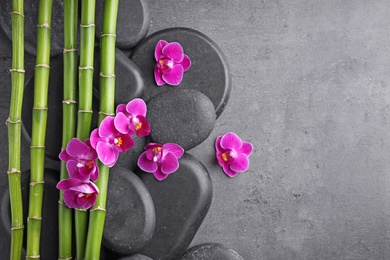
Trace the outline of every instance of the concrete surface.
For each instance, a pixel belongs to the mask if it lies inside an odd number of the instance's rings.
[[[219,118],[211,135],[202,145],[190,152],[201,160],[211,172],[214,188],[214,197],[210,210],[191,245],[212,242],[221,243],[235,250],[246,260],[321,259],[390,259],[390,97],[390,3],[385,0],[313,0],[309,1],[299,0],[216,0],[150,0],[152,22],[149,33],[165,28],[180,26],[190,27],[205,33],[221,47],[230,64],[233,83],[231,97],[225,110]],[[229,131],[236,132],[242,139],[252,142],[255,148],[251,158],[249,171],[231,179],[225,176],[214,159],[214,141],[216,137]],[[0,121],[4,123],[8,115],[10,75],[7,70],[10,64],[2,39],[0,82]],[[0,161],[4,171],[0,178],[1,188],[5,187],[7,158],[1,155]],[[0,142],[6,150],[6,126],[0,124]],[[24,158],[23,168],[28,168],[28,158]]]

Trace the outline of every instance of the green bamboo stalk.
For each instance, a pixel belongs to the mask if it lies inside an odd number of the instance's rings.
[[[100,74],[100,101],[99,124],[108,115],[114,115],[115,109],[115,55],[116,33],[117,16],[119,0],[105,0],[104,5],[103,22],[100,47],[101,45],[100,54],[101,63]],[[109,171],[108,167],[99,162],[99,170],[100,176],[96,183],[99,189],[99,194],[97,197],[96,203],[90,211],[90,216],[88,233],[86,251],[86,259],[100,259],[100,251],[106,212],[106,201]]]
[[[79,107],[77,125],[77,138],[84,141],[89,137],[91,129],[92,113],[93,81],[93,77],[95,34],[95,14],[96,0],[82,0],[81,11],[80,40],[80,53],[79,76]],[[88,224],[88,212],[83,209],[77,209],[75,213],[76,252],[77,259],[84,259]]]
[[[10,107],[9,116],[7,120],[8,132],[9,159],[8,172],[7,170],[8,177],[11,212],[11,220],[12,224],[11,231],[11,238],[10,259],[21,259],[24,228],[23,223],[23,211],[22,202],[20,161],[21,131],[21,115],[24,91],[24,80],[25,76],[24,63],[24,0],[13,0],[12,7],[12,68],[10,68],[12,85]]]
[[[47,118],[47,107],[48,85],[50,70],[50,53],[51,31],[52,0],[40,0],[39,7],[37,31],[37,51],[35,71],[34,82],[34,97],[32,117],[32,135],[30,151],[31,171],[30,181],[29,206],[27,222],[27,243],[26,258],[38,258],[40,250],[40,239],[42,215],[42,207],[44,184],[44,167],[45,145]]]
[[[63,120],[62,143],[63,150],[67,146],[68,142],[76,135],[76,97],[77,75],[77,39],[78,17],[78,0],[64,0],[64,50],[63,55],[64,65],[63,94],[64,98],[63,103]],[[59,247],[58,254],[58,259],[72,259],[72,224],[73,210],[67,207],[64,203],[63,191],[61,189],[58,210]],[[69,177],[65,162],[61,162],[60,177],[61,180]]]

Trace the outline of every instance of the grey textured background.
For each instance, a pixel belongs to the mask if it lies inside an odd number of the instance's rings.
[[[390,3],[386,0],[310,0],[270,1],[262,0],[152,0],[150,4],[152,17],[150,33],[169,27],[183,26],[193,28],[206,34],[218,44],[227,57],[231,70],[233,86],[229,102],[210,137],[201,145],[189,152],[201,160],[210,171],[214,187],[214,196],[210,211],[191,245],[215,241],[236,250],[245,260],[270,259],[390,259],[390,181],[390,89]],[[225,176],[215,160],[214,141],[216,137],[231,130],[254,145],[254,151],[250,159],[250,170],[232,179]],[[10,76],[8,72],[10,65],[8,42],[1,36],[0,47],[0,122],[5,122],[8,115]],[[7,156],[0,156],[0,165],[4,165],[0,179],[0,188],[5,189]],[[0,144],[6,149],[6,126],[0,124]],[[23,158],[23,170],[27,170],[29,158]],[[28,148],[24,142],[24,152]]]

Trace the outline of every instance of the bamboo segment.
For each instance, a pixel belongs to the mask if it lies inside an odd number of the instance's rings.
[[[115,74],[115,54],[117,14],[119,1],[117,0],[104,0],[104,6],[103,21],[101,43],[100,57],[101,61],[100,75],[100,101],[99,124],[105,118],[107,114],[114,114],[115,110],[115,76],[110,76]],[[99,162],[99,170],[100,176],[96,183],[99,189],[99,194],[97,197],[96,204],[91,208],[87,241],[86,254],[86,259],[100,259],[100,250],[106,213],[106,199],[108,183],[109,169],[108,167]],[[108,77],[104,76],[106,75],[111,75]]]
[[[31,171],[30,181],[29,206],[27,222],[27,243],[26,258],[39,258],[40,240],[42,213],[42,206],[44,183],[44,169],[45,143],[47,119],[47,108],[48,86],[50,70],[50,53],[51,31],[52,0],[40,0],[39,9],[37,31],[37,51],[35,71],[34,82],[34,99],[32,117],[32,135],[30,151]]]
[[[77,124],[77,131],[76,135],[80,140],[84,141],[89,137],[91,129],[92,113],[93,84],[94,64],[95,27],[95,12],[96,0],[83,0],[81,6],[80,42],[80,54],[79,75],[79,106]],[[77,259],[84,259],[88,224],[88,211],[84,210],[76,210],[75,215],[76,252]]]
[[[7,171],[9,187],[11,214],[11,238],[10,259],[21,259],[24,228],[23,223],[23,210],[22,203],[21,180],[20,162],[21,130],[21,115],[24,90],[24,80],[25,76],[24,63],[24,4],[23,0],[13,0],[11,16],[12,22],[12,68],[10,69],[12,86],[9,116],[6,122],[8,129],[9,162]]]
[[[78,61],[77,52],[78,10],[78,0],[64,0],[64,45],[63,58],[64,62],[63,97],[63,116],[62,147],[65,148],[70,140],[76,135],[76,112],[77,106],[76,97],[77,75],[77,65]],[[58,254],[58,259],[72,259],[72,226],[73,210],[69,208],[64,204],[63,191],[60,189],[60,195],[58,209],[59,247]],[[66,163],[61,161],[60,178],[61,180],[69,177],[66,168]]]

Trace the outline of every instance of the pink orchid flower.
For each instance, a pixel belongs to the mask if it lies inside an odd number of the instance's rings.
[[[114,117],[109,116],[102,120],[100,127],[92,131],[90,138],[91,143],[92,147],[96,150],[99,160],[106,166],[111,167],[115,164],[119,156],[119,152],[124,152],[130,149],[134,146],[134,142],[129,134],[123,134],[118,131],[115,127],[114,122]]]
[[[143,171],[153,173],[156,179],[160,181],[164,179],[170,174],[174,172],[179,168],[179,164],[178,159],[181,158],[184,153],[184,149],[180,146],[176,144],[172,143],[167,143],[163,145],[155,143],[150,143],[145,146],[145,152],[141,154],[138,160],[138,165]]]
[[[168,42],[164,40],[160,40],[156,45],[154,54],[156,62],[157,62],[154,69],[154,74],[155,80],[158,86],[166,84],[177,86],[182,80],[184,72],[188,70],[191,65],[191,61],[189,57],[183,53],[183,48],[179,43],[175,42],[168,43]]]
[[[93,182],[89,181],[82,181],[78,179],[74,178],[71,178],[62,180],[58,183],[56,187],[60,190],[64,190],[64,201],[66,205],[70,208],[82,208],[87,209],[94,205],[96,201],[96,197],[99,192],[98,188]]]
[[[76,138],[72,138],[69,142],[66,149],[62,150],[59,157],[62,161],[66,162],[66,166],[68,173],[71,178],[76,178],[82,181],[86,181],[90,178],[95,182],[98,178],[99,174],[99,170],[97,166],[95,161],[98,157],[96,151],[92,147],[89,138],[84,142]]]
[[[146,120],[146,115],[147,109],[146,104],[141,98],[136,98],[129,102],[127,105],[123,104],[118,105],[116,111],[116,116],[114,122],[116,128],[120,133],[125,134],[131,133],[136,133],[136,135],[140,137],[149,135],[150,131],[150,124]]]
[[[243,172],[247,170],[249,166],[249,157],[252,151],[252,146],[249,142],[245,142],[240,139],[235,133],[229,132],[224,135],[217,138],[215,143],[217,160],[219,164],[223,169],[223,170],[228,176],[232,177],[236,176],[238,172]]]

